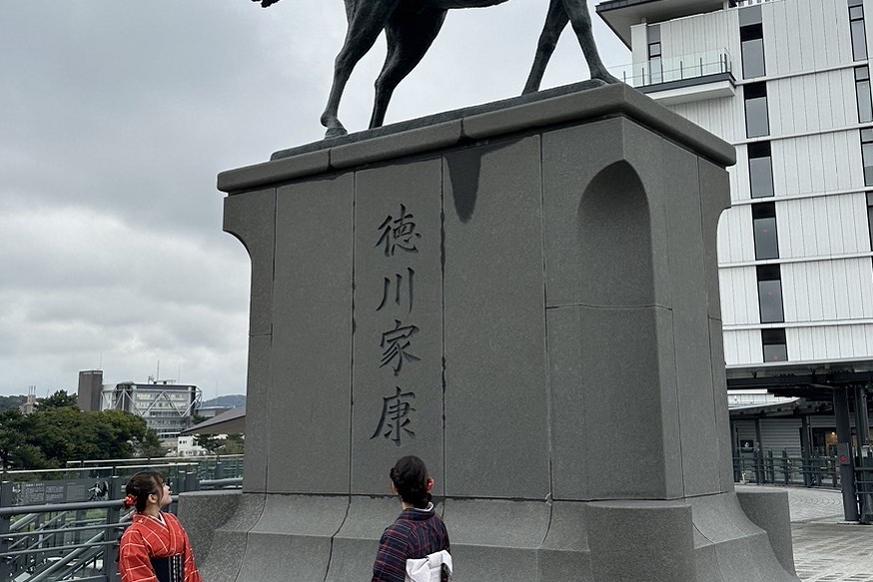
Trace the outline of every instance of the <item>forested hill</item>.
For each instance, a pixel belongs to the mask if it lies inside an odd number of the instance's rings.
[[[0,396],[0,411],[9,410],[18,410],[20,405],[24,404],[27,398],[25,395],[15,395],[13,396]]]
[[[246,402],[246,399],[245,395],[239,394],[235,394],[231,395],[227,395],[221,396],[201,402],[201,407],[218,407],[237,408],[245,406]]]

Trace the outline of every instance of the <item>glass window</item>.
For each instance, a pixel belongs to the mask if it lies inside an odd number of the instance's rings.
[[[747,137],[751,138],[756,137],[764,136],[769,134],[769,127],[767,107],[767,95],[765,82],[746,85],[744,89]]]
[[[649,59],[649,79],[651,84],[655,84],[663,82],[663,68],[662,61],[661,57],[657,57]]]
[[[873,249],[873,192],[869,192],[871,193],[867,193],[867,202],[868,230],[870,234],[871,245],[871,249]]]
[[[747,24],[743,24],[741,19],[740,35],[742,55],[743,73],[744,78],[748,79],[763,76],[765,75],[764,42],[763,44],[763,27],[760,20],[760,6],[757,6],[758,12],[758,16],[757,20],[751,21]]]
[[[785,333],[785,329],[766,329],[761,331],[762,335],[763,356],[765,362],[772,362],[787,361],[787,349]]]
[[[863,60],[867,59],[866,35],[863,6],[850,4],[849,13],[852,44],[854,60]]]
[[[864,167],[864,178],[866,186],[873,186],[873,129],[864,129],[860,130],[862,146],[862,155]]]
[[[763,38],[742,41],[742,48],[743,75],[745,79],[750,79],[763,76],[765,75],[764,46]]]
[[[855,77],[858,111],[859,123],[865,123],[873,121],[873,99],[871,99],[871,91],[869,73],[869,68],[866,66],[855,68]]]
[[[756,260],[762,260],[774,259],[779,257],[776,216],[775,203],[764,203],[762,204],[755,204],[752,209]]]
[[[762,23],[762,12],[760,4],[739,10],[739,24],[741,28],[748,26]]]
[[[754,198],[770,197],[774,195],[771,151],[770,142],[758,142],[749,144],[747,148],[749,160],[749,168],[751,195]]]
[[[647,29],[648,59],[649,84],[655,84],[663,82],[663,74],[662,53],[660,29],[660,25],[650,25]]]
[[[776,323],[784,321],[781,282],[781,277],[779,265],[766,265],[757,267],[760,316],[762,323]]]

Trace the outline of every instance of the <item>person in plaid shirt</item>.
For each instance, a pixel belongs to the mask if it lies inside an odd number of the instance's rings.
[[[399,495],[403,509],[402,513],[384,532],[381,538],[373,570],[372,582],[405,582],[407,561],[424,558],[431,554],[443,551],[450,552],[450,543],[447,530],[442,520],[435,512],[431,492],[435,482],[429,476],[424,462],[416,456],[407,456],[400,459],[390,471],[392,490]],[[443,581],[448,580],[448,574],[444,569],[441,577]]]
[[[123,582],[203,582],[197,569],[188,535],[175,516],[161,511],[172,502],[170,489],[159,472],[145,471],[133,475],[126,487],[125,507],[136,507],[132,517],[132,524],[122,536],[119,548],[119,572]]]

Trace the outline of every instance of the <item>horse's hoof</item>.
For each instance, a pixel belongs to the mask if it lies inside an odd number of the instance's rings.
[[[331,139],[341,137],[347,135],[347,131],[344,127],[336,127],[328,128],[325,134],[325,139]]]
[[[604,72],[596,75],[592,75],[591,81],[593,81],[601,85],[614,84],[618,84],[623,82],[621,81],[609,73]]]

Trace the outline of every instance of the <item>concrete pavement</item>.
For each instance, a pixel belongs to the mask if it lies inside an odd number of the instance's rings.
[[[788,488],[794,547],[795,562],[798,576],[804,581],[817,582],[873,582],[873,527],[843,522],[841,492],[825,489]]]

